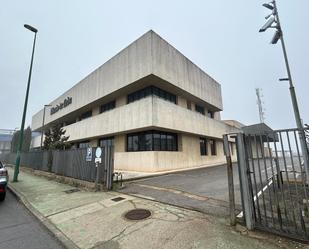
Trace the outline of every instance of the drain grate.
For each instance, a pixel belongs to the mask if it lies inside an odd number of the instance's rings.
[[[110,199],[115,202],[119,202],[120,201],[125,200],[125,198],[121,197],[118,197]]]
[[[66,194],[71,194],[77,192],[79,192],[81,190],[76,188],[74,189],[72,189],[64,191]]]
[[[127,212],[124,216],[126,219],[131,220],[142,220],[147,218],[151,216],[151,212],[149,210],[145,209],[134,209],[132,210]]]

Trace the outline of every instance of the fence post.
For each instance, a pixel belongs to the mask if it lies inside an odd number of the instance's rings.
[[[111,190],[112,189],[113,181],[113,161],[112,154],[113,156],[112,146],[106,146],[106,179],[106,186],[107,190]]]
[[[252,196],[250,192],[250,182],[249,184],[250,178],[249,180],[250,175],[248,174],[249,168],[247,164],[247,157],[245,145],[244,136],[241,132],[237,134],[237,138],[238,162],[239,170],[240,176],[239,174],[240,181],[242,188],[241,187],[243,202],[243,210],[247,229],[251,231],[254,227],[254,221],[253,216],[254,218],[253,207],[253,201]]]
[[[99,169],[99,162],[97,162],[95,163],[96,167],[96,172],[95,187],[95,191],[98,191],[99,190],[98,186],[99,178],[99,172],[100,174]]]
[[[228,135],[223,135],[223,139],[224,151],[226,156],[227,168],[228,182],[229,194],[230,214],[230,224],[233,226],[235,226],[236,222],[235,209],[235,202],[234,191],[233,172],[233,168],[232,161],[230,153],[229,143],[228,139]]]

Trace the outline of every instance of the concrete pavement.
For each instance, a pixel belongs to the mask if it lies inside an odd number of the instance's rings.
[[[20,181],[16,183],[10,183],[10,187],[27,203],[29,209],[41,216],[41,220],[50,227],[57,236],[66,241],[66,246],[70,248],[119,248],[123,249],[130,248],[155,248],[177,249],[198,248],[233,248],[237,249],[248,248],[301,248],[305,246],[280,239],[276,237],[253,233],[249,237],[241,234],[226,224],[226,220],[222,218],[217,218],[197,212],[115,192],[91,192],[81,189],[77,191],[74,187],[52,181],[21,171],[19,177]],[[152,214],[150,218],[140,221],[129,221],[123,217],[126,212],[136,208],[144,208],[150,210]],[[125,198],[119,201],[112,201],[117,197]],[[8,170],[12,176],[12,169]]]

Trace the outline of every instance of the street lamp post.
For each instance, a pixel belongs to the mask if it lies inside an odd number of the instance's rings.
[[[42,151],[43,143],[43,129],[45,121],[45,117],[46,107],[50,107],[52,105],[44,105],[43,114],[42,125],[41,138],[40,147]]]
[[[269,20],[265,24],[258,32],[263,32],[270,28],[275,28],[276,31],[271,41],[271,44],[276,44],[280,39],[281,43],[284,57],[288,78],[279,79],[284,82],[284,80],[289,81],[289,87],[293,108],[295,118],[298,130],[299,130],[300,145],[301,145],[305,169],[308,183],[309,179],[309,162],[308,147],[307,147],[305,134],[302,123],[298,106],[295,90],[293,83],[290,69],[283,35],[276,3],[276,0],[269,2],[262,5],[273,12],[265,18]]]
[[[27,87],[24,105],[22,120],[21,125],[19,140],[19,142],[17,150],[16,162],[14,172],[13,178],[13,182],[17,182],[18,180],[19,169],[20,163],[20,155],[22,147],[23,140],[24,126],[26,117],[26,113],[27,109],[28,99],[30,87],[31,78],[33,62],[34,54],[35,49],[36,37],[38,30],[35,28],[29,25],[25,24],[24,27],[29,30],[35,33],[34,38],[31,60],[31,61],[28,79]]]

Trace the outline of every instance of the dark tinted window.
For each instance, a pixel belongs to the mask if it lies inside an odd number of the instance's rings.
[[[205,108],[201,106],[197,105],[195,105],[195,109],[197,113],[198,112],[204,115],[205,115]]]
[[[200,153],[203,157],[203,155],[208,155],[207,143],[207,139],[205,138],[200,138]]]
[[[88,148],[89,146],[89,141],[82,141],[84,142],[80,142],[78,145],[78,148]]]
[[[177,134],[158,131],[145,131],[147,132],[142,132],[138,133],[130,134],[127,135],[127,151],[176,151],[178,150],[177,143]]]
[[[85,112],[80,116],[80,120],[82,120],[88,118],[92,116],[92,110]]]
[[[214,112],[212,111],[208,111],[207,115],[208,113],[208,117],[213,118],[214,118]]]
[[[103,138],[99,140],[99,145],[100,147],[109,146],[113,146],[114,144],[114,138],[112,137],[106,137],[108,138]]]
[[[187,101],[187,109],[190,109],[191,111],[191,103],[188,99]]]
[[[106,112],[106,111],[114,109],[116,104],[115,105],[115,101],[116,100],[112,101],[100,106],[100,113]]]
[[[146,97],[152,95],[156,96],[171,102],[176,104],[176,95],[173,94],[163,90],[157,87],[153,86],[150,86],[132,93],[127,96],[127,103],[130,103],[135,101]]]
[[[154,133],[153,136],[153,150],[156,151],[160,151],[161,149],[161,137],[160,133]]]
[[[0,162],[0,168],[3,168],[4,167],[1,161]]]

